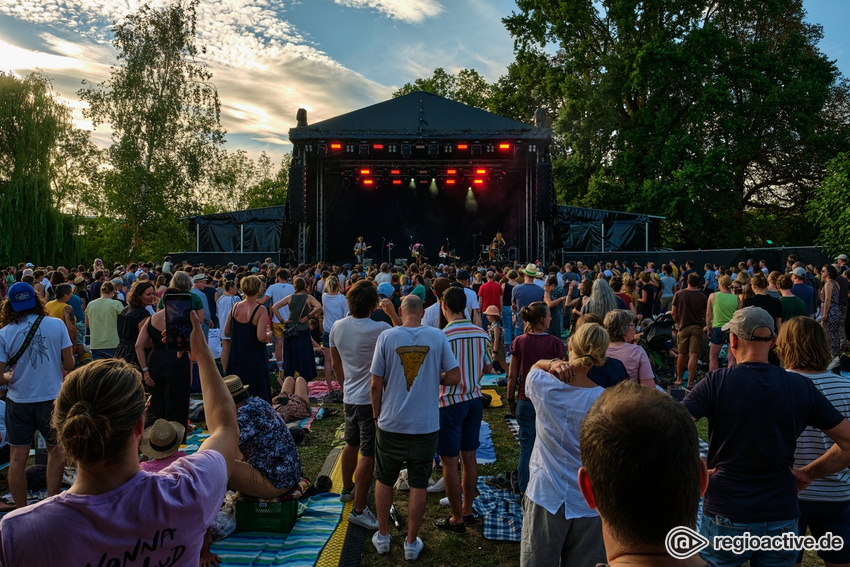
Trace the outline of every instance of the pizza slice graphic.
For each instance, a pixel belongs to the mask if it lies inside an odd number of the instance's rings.
[[[407,390],[409,392],[430,349],[428,346],[406,346],[397,348],[396,351],[399,356],[403,367],[406,380]]]

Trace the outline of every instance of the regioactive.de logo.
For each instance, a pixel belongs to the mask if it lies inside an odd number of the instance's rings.
[[[691,557],[709,545],[710,541],[694,530],[684,526],[679,526],[670,530],[665,539],[665,546],[667,551],[671,557],[682,560]]]

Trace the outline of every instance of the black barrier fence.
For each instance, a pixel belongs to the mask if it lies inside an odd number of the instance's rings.
[[[768,269],[772,271],[777,270],[781,272],[785,270],[788,256],[793,253],[799,261],[816,266],[834,262],[834,259],[825,255],[821,247],[778,247],[776,248],[751,248],[704,250],[670,250],[643,252],[590,252],[561,250],[556,257],[563,263],[580,261],[587,265],[593,265],[598,261],[613,263],[618,260],[631,266],[634,261],[643,266],[653,261],[659,269],[661,265],[674,259],[680,268],[687,261],[692,261],[696,269],[701,273],[706,263],[734,268],[739,263],[752,259],[757,268],[759,260],[764,260]]]
[[[292,260],[282,257],[280,250],[271,252],[232,253],[218,252],[195,252],[191,251],[183,252],[172,252],[170,255],[174,264],[179,267],[182,262],[186,261],[193,265],[198,265],[202,263],[205,267],[224,266],[231,262],[237,265],[243,265],[252,264],[255,262],[263,262],[268,258],[277,265],[282,265]]]

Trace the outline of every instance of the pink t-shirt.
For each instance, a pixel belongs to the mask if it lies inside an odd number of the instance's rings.
[[[611,343],[607,351],[606,356],[611,358],[615,358],[623,363],[631,381],[638,384],[643,380],[654,382],[654,375],[647,354],[640,346],[629,343]]]
[[[164,458],[148,460],[140,463],[140,467],[143,471],[155,473],[155,472],[159,472],[166,468],[181,457],[188,456],[184,451],[178,451]]]
[[[205,530],[213,520],[222,503],[226,489],[227,473],[224,456],[208,449],[178,460],[160,473],[140,472],[119,488],[101,495],[77,495],[65,492],[23,509],[11,512],[0,521],[0,566],[34,566],[41,565],[90,566],[197,565]]]

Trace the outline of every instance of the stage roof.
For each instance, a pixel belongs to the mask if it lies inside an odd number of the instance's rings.
[[[550,129],[536,127],[422,91],[412,93],[306,126],[301,126],[290,129],[289,138],[293,144],[315,140],[328,140],[332,138],[354,138],[364,140],[372,139],[409,141],[429,139],[445,139],[496,140],[504,139],[549,142],[553,136]]]

